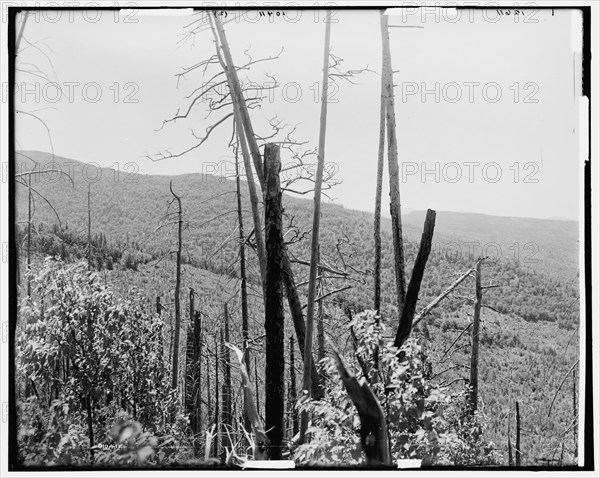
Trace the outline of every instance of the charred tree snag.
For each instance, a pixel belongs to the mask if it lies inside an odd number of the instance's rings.
[[[181,198],[173,192],[172,181],[170,183],[170,190],[172,194],[177,201],[178,205],[178,241],[176,265],[175,301],[175,319],[174,334],[173,357],[172,388],[176,389],[177,387],[179,366],[179,352],[180,330],[181,323],[180,300],[181,272],[182,231],[183,222],[182,217],[182,209]]]
[[[428,209],[426,215],[422,237],[409,284],[404,307],[401,316],[399,325],[394,343],[394,347],[401,347],[409,336],[411,331],[420,289],[423,276],[429,255],[435,226],[435,221],[436,215],[435,211]]]
[[[397,303],[399,317],[402,317],[406,293],[404,253],[401,214],[400,192],[399,181],[400,183],[396,131],[396,125],[394,105],[393,78],[387,15],[381,14],[381,30],[383,49],[383,69],[382,74],[385,85],[386,118],[388,145],[388,159],[390,190],[390,212],[392,220],[392,233],[394,252],[396,283]]]
[[[302,310],[302,306],[295,283],[295,279],[287,251],[285,249],[282,258],[283,275],[284,285],[293,322],[299,350],[304,361],[306,327]],[[317,400],[323,398],[323,391],[320,385],[320,377],[313,359],[311,359],[311,389],[312,397]]]
[[[236,178],[237,205],[238,213],[238,234],[240,257],[240,277],[241,281],[240,285],[242,324],[242,348],[244,355],[244,362],[248,373],[250,373],[249,362],[250,364],[250,358],[248,346],[248,300],[247,289],[246,268],[245,239],[242,209],[241,188],[238,154],[238,149],[236,148],[235,160]],[[247,407],[244,404],[244,426],[247,431],[252,427],[247,414],[245,411]],[[238,145],[239,143],[239,134],[238,136]]]
[[[478,363],[479,353],[480,331],[480,319],[482,303],[481,270],[481,264],[484,259],[479,259],[476,264],[475,273],[476,288],[474,311],[472,333],[472,344],[470,370],[470,387],[471,387],[469,400],[471,412],[474,413],[477,411],[478,401]]]
[[[265,402],[265,426],[270,443],[267,456],[272,460],[277,460],[281,459],[284,425],[285,406],[284,399],[284,322],[282,276],[282,259],[283,243],[281,194],[279,173],[281,168],[279,152],[279,146],[272,144],[267,144],[265,148],[265,155],[264,167],[266,175],[265,204],[265,233],[267,254],[265,312],[266,353],[265,392],[267,398]]]
[[[292,431],[292,435],[295,437],[299,430],[299,426],[298,415],[295,405],[297,399],[296,384],[296,380],[294,340],[293,336],[290,336],[289,355],[290,386],[289,389],[289,400],[291,413]]]
[[[266,254],[261,225],[258,194],[255,187],[250,156],[252,154],[261,189],[264,195],[264,184],[262,166],[251,123],[247,110],[237,99],[244,100],[240,90],[240,95],[233,94],[234,117],[242,152],[247,180],[256,240],[256,246],[261,274],[263,289],[265,280]],[[285,289],[301,354],[304,361],[304,341],[306,327],[290,261],[285,247],[282,253],[283,276]],[[235,92],[239,87],[239,81],[236,82],[237,75],[230,74],[231,69],[235,70],[230,53],[225,55],[225,60],[221,52],[221,44],[224,52],[229,51],[226,35],[220,23],[219,19],[210,17],[209,21],[217,44],[217,54],[220,63],[226,74],[230,91]],[[314,398],[321,398],[323,394],[315,364],[311,361],[312,391]],[[245,125],[249,125],[249,130],[245,129]],[[226,61],[229,56],[230,64]],[[243,114],[246,119],[242,119]]]
[[[225,33],[221,23],[217,15],[209,15],[209,21],[216,44],[217,57],[225,73],[232,100],[236,129],[243,156],[252,209],[253,220],[255,229],[256,246],[263,288],[264,288],[266,260],[265,255],[265,247],[261,231],[259,207],[250,158],[252,156],[261,189],[264,190],[264,178],[261,161],[260,154],[250,119],[245,99],[242,92]]]
[[[228,437],[232,430],[232,405],[231,382],[231,367],[229,350],[226,346],[229,341],[229,317],[227,304],[224,304],[224,335],[221,329],[221,347],[220,354],[222,355],[224,376],[223,379],[221,398],[222,403],[221,414],[221,434],[223,442],[222,461],[224,461],[225,455],[226,441],[225,437]]]
[[[392,459],[390,451],[386,419],[382,408],[374,393],[364,377],[359,380],[347,369],[342,359],[336,350],[333,350],[334,358],[342,380],[348,395],[357,409],[361,423],[360,433],[361,441],[361,447],[366,456],[367,466],[392,466]]]
[[[518,400],[516,403],[515,401],[516,415],[516,434],[515,453],[515,457],[516,467],[521,466],[521,460],[522,456],[521,449],[521,442],[520,438],[521,432],[521,426],[519,406]]]
[[[323,59],[323,72],[318,153],[316,174],[315,179],[314,200],[313,221],[311,239],[311,263],[310,261],[306,322],[306,333],[304,347],[303,387],[310,395],[312,390],[312,351],[314,312],[319,254],[319,239],[321,208],[321,197],[324,163],[327,116],[329,67],[331,26],[330,15],[331,11],[327,10],[326,17],[325,37]],[[300,443],[304,442],[306,430],[308,425],[308,413],[303,411],[301,420]]]

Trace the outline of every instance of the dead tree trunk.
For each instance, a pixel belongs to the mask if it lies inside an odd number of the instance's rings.
[[[263,239],[259,208],[259,203],[252,173],[252,167],[248,148],[253,149],[252,155],[263,194],[264,194],[264,183],[262,179],[262,169],[260,161],[260,155],[258,151],[258,161],[256,153],[259,147],[253,148],[256,143],[255,135],[249,135],[248,131],[243,128],[246,123],[252,128],[249,115],[244,125],[242,119],[243,106],[234,100],[234,111],[235,121],[245,166],[255,232],[257,253],[261,270],[261,276],[264,290],[265,266],[265,248]],[[293,273],[287,252],[284,247],[282,256],[283,262],[284,283],[300,351],[304,361],[305,325],[301,304],[297,292]],[[234,76],[229,74],[229,66],[223,59],[219,49],[220,39],[224,38],[223,50],[228,49],[225,32],[211,23],[211,27],[217,44],[217,54],[220,62],[226,74],[229,87],[232,92],[236,89]],[[312,389],[313,397],[319,398],[323,396],[316,367],[311,359]],[[220,25],[217,18],[215,24]],[[240,95],[236,98],[244,98]]]
[[[510,424],[510,412],[508,418],[507,422],[507,426],[508,430],[507,429],[508,445],[508,464],[509,466],[513,466],[513,458],[511,441]]]
[[[218,340],[216,334],[214,338],[215,362],[215,411],[214,409],[215,438],[213,442],[213,456],[218,457],[219,455],[220,429],[221,431],[220,420],[219,379],[219,349],[220,351]],[[222,328],[218,331],[222,336]]]
[[[260,400],[259,389],[258,385],[259,383],[258,376],[258,372],[257,359],[255,356],[254,361],[254,366],[255,384],[256,384],[255,388],[256,398],[257,410],[260,410]]]
[[[521,430],[521,424],[520,420],[519,405],[518,401],[515,402],[516,412],[516,438],[515,451],[515,455],[516,467],[521,466],[521,455],[522,457],[521,448],[521,442],[520,438]]]
[[[385,92],[386,82],[385,75],[381,74],[381,81],[380,106],[380,128],[378,150],[375,206],[374,221],[374,307],[376,312],[380,312],[381,298],[381,252],[382,248],[381,241],[381,212],[384,162],[386,117],[386,96]],[[382,60],[382,72],[385,72],[385,65]]]
[[[28,213],[27,236],[27,296],[30,297],[31,295],[31,236],[32,214],[32,203],[31,180],[31,174],[28,179]],[[27,17],[25,16],[21,33]]]
[[[190,423],[190,427],[196,438],[201,432],[201,337],[201,322],[200,313],[194,309],[194,290],[190,287],[189,304],[190,324],[188,328],[186,354],[186,376],[185,397],[186,411],[189,417]]]
[[[252,430],[255,436],[255,446],[253,452],[254,460],[264,460],[267,449],[269,444],[269,440],[265,432],[258,414],[258,392],[254,401],[254,389],[258,390],[258,382],[253,388],[248,372],[248,365],[244,363],[244,353],[234,346],[228,343],[228,347],[232,349],[236,354],[240,363],[240,370],[242,381],[242,387],[244,395],[245,413],[248,417],[252,427]]]
[[[235,161],[236,175],[237,209],[238,209],[238,234],[240,257],[240,285],[241,303],[242,325],[242,348],[244,356],[244,362],[248,375],[250,372],[250,353],[248,347],[248,304],[246,270],[245,241],[244,228],[242,210],[241,187],[241,182],[239,169],[238,150],[236,147]],[[244,403],[244,429],[249,430],[251,426],[250,421],[246,412],[247,407]],[[238,145],[239,143],[239,134],[238,136]]]
[[[221,434],[223,443],[222,460],[224,463],[226,451],[226,438],[232,430],[231,375],[231,365],[229,352],[229,348],[225,345],[229,343],[229,320],[227,304],[224,304],[224,335],[222,329],[220,335],[221,343],[220,354],[223,361],[224,373],[221,397],[222,406],[221,411]]]
[[[246,102],[240,86],[236,68],[231,55],[226,36],[219,18],[215,16],[209,16],[209,21],[217,47],[217,57],[225,73],[233,105],[235,123],[239,142],[241,144],[251,202],[259,264],[263,289],[265,279],[266,255],[262,232],[258,202],[250,160],[250,153],[252,157],[261,188],[264,192],[264,177],[260,154],[248,112]]]
[[[311,371],[314,309],[315,301],[317,272],[319,255],[319,240],[322,180],[323,176],[327,118],[329,66],[330,52],[330,40],[331,32],[330,11],[327,9],[323,58],[323,68],[320,121],[317,167],[315,179],[313,222],[311,236],[311,263],[310,261],[306,322],[306,333],[304,347],[303,387],[311,396],[312,386],[312,376]],[[306,430],[308,425],[308,417],[307,412],[303,412],[301,421],[300,442],[304,442]]]
[[[178,241],[176,265],[175,301],[175,324],[174,333],[173,356],[173,365],[172,388],[177,389],[178,377],[180,329],[181,324],[180,301],[181,271],[182,230],[183,221],[182,218],[182,209],[181,198],[175,194],[172,188],[172,180],[170,183],[170,190],[172,194],[177,201],[178,205]]]
[[[282,272],[281,268],[283,245],[281,195],[279,174],[281,166],[279,154],[279,146],[272,144],[267,144],[265,148],[265,157],[264,168],[266,173],[265,208],[265,233],[267,249],[265,325],[266,341],[266,350],[265,393],[267,398],[265,409],[266,429],[270,444],[267,456],[272,460],[281,460],[281,455],[284,431],[284,360],[284,323],[282,279]]]
[[[87,246],[87,254],[88,266],[88,270],[91,270],[91,183],[88,183],[88,193],[87,197],[88,201],[88,225]]]
[[[446,297],[461,283],[473,272],[473,269],[469,269],[439,295],[435,299],[422,309],[420,313],[416,316],[413,323],[413,327],[416,327],[420,321],[424,319],[431,311],[434,308]]]
[[[577,412],[577,392],[576,371],[574,368],[572,372],[573,376],[573,385],[572,389],[573,407],[573,420],[574,424],[573,429],[574,458],[574,462],[577,463],[578,445],[577,434],[578,436]]]
[[[479,353],[480,331],[480,318],[482,302],[481,273],[481,264],[483,259],[479,259],[476,265],[475,272],[475,279],[476,283],[475,288],[475,300],[472,333],[472,345],[470,369],[470,408],[472,413],[477,412],[478,400],[478,369]]]
[[[156,311],[159,316],[161,315],[161,309],[162,311],[161,302],[160,296],[157,296],[156,299]]]
[[[317,361],[318,363],[325,358],[325,346],[324,323],[324,313],[323,300],[318,300],[318,310],[317,314],[318,318],[317,323],[317,342],[318,346],[317,355]],[[319,296],[323,296],[323,278],[321,277],[319,280]],[[322,272],[319,268],[319,276],[323,275]]]
[[[289,356],[289,366],[290,376],[289,399],[291,415],[292,429],[292,435],[295,437],[299,430],[298,415],[295,405],[297,399],[296,384],[295,355],[295,350],[294,337],[290,335]]]
[[[294,328],[301,356],[304,362],[306,328],[302,309],[302,305],[297,290],[293,272],[287,251],[284,249],[282,260],[284,284],[285,288],[291,315],[293,320]],[[323,398],[323,391],[320,385],[320,378],[314,360],[310,359],[311,368],[311,375],[312,397],[317,400]]]
[[[381,14],[381,31],[383,47],[383,70],[382,75],[385,82],[386,115],[388,146],[388,159],[390,190],[390,212],[392,220],[392,233],[394,252],[396,284],[398,315],[402,317],[406,293],[405,274],[405,268],[401,213],[400,190],[399,183],[400,179],[399,174],[394,98],[393,85],[393,78],[387,16]]]
[[[367,458],[367,466],[392,466],[392,461],[386,419],[381,406],[375,395],[364,377],[359,381],[352,373],[347,370],[343,361],[335,349],[333,352],[337,367],[347,392],[358,412],[361,423],[360,435],[361,439],[361,447]]]
[[[194,398],[196,414],[195,415],[195,425],[196,433],[200,433],[202,430],[202,370],[201,366],[202,364],[202,321],[200,311],[195,311],[194,337],[195,337],[197,348],[197,356],[195,356],[195,381],[194,379],[195,387]]]
[[[426,215],[421,241],[411,276],[404,306],[401,314],[400,321],[394,343],[394,347],[401,347],[409,336],[411,331],[419,293],[424,272],[430,252],[435,225],[436,214],[434,210],[428,209]]]
[[[217,14],[214,18],[216,30],[224,55],[225,60],[231,81],[230,90],[233,102],[239,105],[239,110],[241,122],[243,127],[240,131],[243,131],[247,139],[250,150],[261,188],[264,189],[265,177],[260,153],[248,111],[245,98],[242,91],[236,69],[222,24]]]
[[[211,366],[210,367],[209,349],[208,342],[206,345],[207,350],[206,359],[206,372],[207,394],[207,422],[209,426],[213,416],[212,403],[211,382],[210,378]]]

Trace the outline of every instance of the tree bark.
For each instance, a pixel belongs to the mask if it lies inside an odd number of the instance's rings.
[[[311,397],[312,385],[312,350],[314,310],[319,253],[319,241],[321,198],[322,183],[324,164],[327,117],[329,67],[331,30],[330,11],[327,9],[323,58],[323,68],[319,138],[317,164],[317,169],[315,179],[314,204],[311,244],[311,260],[309,272],[309,277],[306,322],[305,348],[304,352],[303,387]],[[300,443],[304,442],[306,430],[308,425],[308,417],[307,412],[303,412],[301,422]]]
[[[472,332],[472,345],[470,369],[470,404],[471,412],[474,413],[477,411],[478,401],[478,369],[479,353],[480,331],[480,318],[482,302],[481,273],[481,264],[483,259],[478,259],[475,270],[476,277],[474,314]]]
[[[392,222],[392,234],[394,251],[396,286],[398,316],[402,317],[406,293],[405,272],[405,266],[402,229],[400,193],[399,181],[400,183],[396,131],[396,127],[391,54],[389,39],[388,20],[386,15],[381,14],[381,30],[383,49],[383,70],[382,75],[385,82],[386,117],[388,144],[388,159],[390,190],[390,211]]]
[[[182,209],[181,198],[175,194],[172,188],[172,180],[170,183],[170,189],[178,204],[178,243],[176,265],[175,301],[175,320],[174,333],[173,356],[173,366],[172,389],[176,389],[177,385],[178,377],[180,329],[181,324],[180,301],[181,271],[182,230],[183,221],[182,218]]]
[[[394,343],[394,347],[401,347],[409,336],[411,331],[419,293],[424,272],[430,252],[435,225],[436,214],[434,210],[428,209],[426,215],[421,241],[411,276],[404,306],[400,319],[399,325]]]
[[[279,146],[272,144],[267,144],[265,148],[265,158],[264,169],[266,174],[265,205],[265,233],[267,249],[265,325],[266,341],[266,348],[265,395],[268,399],[265,406],[265,426],[270,443],[267,456],[272,460],[280,460],[281,456],[284,431],[284,361],[284,321],[282,279],[282,261],[283,241],[281,195],[279,172],[281,168],[279,153]]]

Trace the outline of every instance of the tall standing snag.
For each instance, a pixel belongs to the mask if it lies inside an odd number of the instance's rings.
[[[319,254],[319,237],[322,181],[323,177],[326,132],[327,116],[327,101],[329,70],[331,23],[330,11],[326,10],[326,26],[323,59],[323,87],[321,97],[321,105],[317,168],[315,180],[313,220],[311,243],[311,263],[310,261],[306,322],[306,328],[304,356],[303,383],[304,388],[310,395],[312,388],[312,377],[311,373],[312,361],[312,351],[314,308],[316,291],[316,285]],[[300,441],[303,442],[308,424],[308,416],[306,411],[302,413],[300,436]]]
[[[392,232],[395,266],[397,301],[398,313],[401,318],[404,305],[406,292],[405,275],[405,266],[403,242],[401,214],[400,191],[400,182],[396,131],[396,127],[393,85],[393,79],[387,15],[381,14],[381,30],[383,49],[383,70],[382,75],[385,83],[386,117],[388,144],[388,158],[390,193],[390,211],[392,222]]]
[[[481,270],[481,264],[484,259],[478,259],[475,270],[476,292],[474,311],[472,333],[472,345],[470,369],[470,400],[469,398],[471,412],[475,414],[478,404],[478,370],[479,354],[480,332],[480,319],[482,303]]]
[[[248,375],[250,372],[249,364],[250,362],[250,356],[248,346],[248,299],[247,290],[246,267],[245,240],[242,209],[241,188],[241,183],[239,167],[238,150],[236,146],[235,157],[236,183],[238,218],[238,233],[240,260],[240,287],[241,303],[242,325],[242,346],[244,357],[244,361]],[[247,431],[252,427],[246,412],[247,406],[244,404],[244,426]],[[239,143],[239,133],[238,135],[238,145]]]
[[[283,443],[285,406],[284,399],[284,320],[282,278],[282,258],[283,244],[282,221],[281,192],[279,175],[281,166],[279,152],[279,146],[268,143],[265,147],[264,160],[264,167],[266,175],[265,188],[265,232],[267,259],[266,269],[265,298],[266,368],[265,379],[266,383],[265,390],[265,426],[270,443],[268,457],[273,460],[281,459],[281,447]]]
[[[516,466],[521,466],[521,460],[522,456],[521,449],[521,439],[520,441],[521,433],[521,423],[520,416],[519,405],[518,401],[515,402],[516,414],[516,435],[515,452],[515,456]]]
[[[178,241],[176,265],[175,301],[175,319],[174,334],[173,357],[172,388],[176,390],[177,386],[178,377],[180,329],[181,324],[180,301],[181,269],[182,232],[182,227],[183,223],[182,218],[182,208],[181,199],[173,190],[171,180],[170,185],[170,190],[178,204]]]

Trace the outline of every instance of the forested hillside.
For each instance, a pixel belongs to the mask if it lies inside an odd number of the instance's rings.
[[[419,298],[418,310],[426,305],[462,273],[471,268],[482,253],[490,257],[483,265],[482,282],[499,286],[485,291],[481,346],[480,383],[484,436],[494,444],[498,463],[506,462],[508,422],[514,433],[514,401],[518,401],[521,407],[523,464],[544,464],[544,459],[569,461],[573,440],[563,449],[561,436],[573,421],[572,386],[565,383],[553,402],[554,395],[578,355],[578,228],[576,223],[486,216],[439,211],[436,233]],[[91,236],[94,242],[92,257],[94,268],[119,297],[127,298],[135,287],[149,313],[153,313],[157,296],[163,301],[167,340],[172,348],[175,226],[165,219],[170,198],[169,183],[182,199],[184,228],[182,288],[186,312],[189,306],[188,289],[194,288],[197,308],[202,314],[206,348],[218,351],[218,331],[223,325],[223,303],[234,321],[240,315],[237,222],[235,211],[235,181],[197,173],[174,177],[131,174],[89,166],[74,160],[37,152],[17,154],[17,171],[60,169],[71,174],[72,181],[46,173],[33,180],[32,185],[47,201],[35,197],[33,248],[35,271],[40,267],[43,254],[57,255],[69,262],[87,258],[88,183],[90,187]],[[339,274],[326,282],[323,293],[349,287],[324,301],[324,329],[326,338],[347,354],[353,347],[348,326],[352,315],[373,307],[372,288],[373,235],[371,214],[325,203],[321,244],[322,262]],[[415,333],[430,358],[432,382],[459,392],[468,376],[470,334],[463,333],[472,313],[473,279],[466,279],[451,296],[420,323]],[[286,239],[295,262],[293,266],[301,294],[305,294],[310,253],[309,238],[312,201],[284,196]],[[252,366],[264,367],[264,334],[256,253],[248,251],[250,327]],[[393,258],[389,220],[382,221],[382,321],[393,331],[395,320]],[[403,217],[408,271],[416,253],[423,214],[416,211]],[[17,186],[17,218],[27,218],[27,188]],[[250,207],[243,186],[244,223],[251,225]],[[231,342],[241,346],[240,330],[232,326]],[[262,377],[257,375],[260,408],[264,402]],[[92,172],[99,180],[89,183],[82,171]],[[285,337],[294,335],[288,314]],[[208,388],[202,392],[207,406],[213,392]],[[208,375],[214,386],[217,378],[209,367]],[[297,375],[301,377],[301,362],[296,362]],[[185,313],[183,330],[187,330],[189,319]],[[25,230],[21,225],[18,237],[25,238]]]

